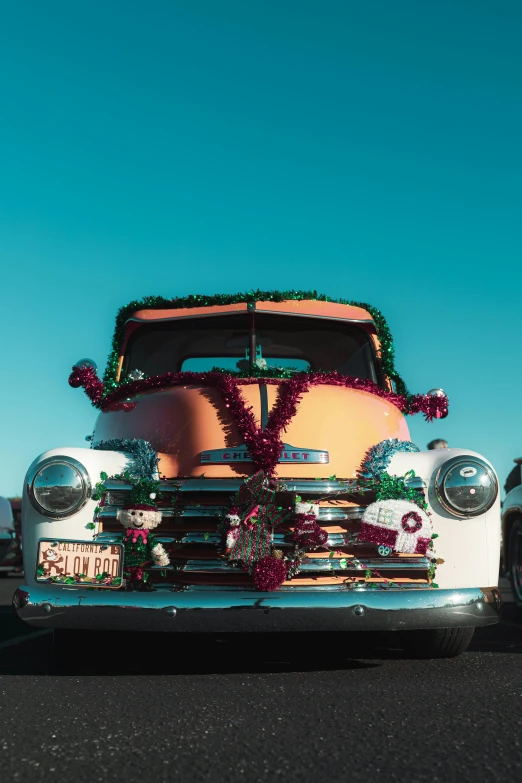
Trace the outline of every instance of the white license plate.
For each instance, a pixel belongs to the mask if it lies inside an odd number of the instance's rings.
[[[123,553],[123,546],[116,544],[107,544],[79,541],[50,539],[38,541],[38,548],[36,577],[37,581],[94,586],[105,588],[120,588],[122,583]]]

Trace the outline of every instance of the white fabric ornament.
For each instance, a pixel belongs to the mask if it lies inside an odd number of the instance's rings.
[[[161,543],[157,543],[152,549],[152,558],[155,565],[162,566],[166,566],[170,564],[170,560],[168,555]]]
[[[229,530],[227,534],[226,541],[226,546],[227,550],[232,549],[239,535],[239,529],[236,527]]]
[[[318,518],[320,512],[320,508],[319,504],[315,503],[309,502],[311,501],[305,502],[300,501],[295,503],[295,514],[303,514],[312,515]]]
[[[362,518],[360,540],[392,547],[395,552],[401,553],[426,555],[432,537],[432,524],[428,515],[417,505],[408,501],[391,499],[378,501],[367,507]]]
[[[142,508],[135,509],[125,508],[117,510],[117,518],[125,528],[141,528],[151,530],[155,528],[161,523],[162,517],[162,513],[154,508],[146,509]]]

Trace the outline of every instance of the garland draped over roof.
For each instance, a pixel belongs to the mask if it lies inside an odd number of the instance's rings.
[[[411,395],[394,367],[395,351],[390,331],[382,312],[366,303],[333,299],[313,291],[299,291],[269,292],[257,290],[243,293],[208,296],[196,295],[171,299],[149,296],[140,301],[133,301],[118,311],[112,349],[103,381],[99,379],[95,369],[89,366],[74,367],[68,381],[71,386],[84,388],[94,406],[103,410],[132,410],[134,404],[127,396],[152,389],[191,384],[216,387],[225,395],[232,395],[238,419],[244,417],[246,410],[238,387],[253,381],[253,377],[262,378],[265,384],[285,385],[287,389],[279,388],[278,404],[283,407],[292,400],[291,407],[297,404],[302,394],[315,385],[330,384],[372,393],[392,403],[406,414],[424,413],[427,420],[446,417],[448,410],[448,401],[446,395]],[[381,365],[386,376],[396,382],[396,392],[389,392],[367,379],[360,379],[334,372],[313,372],[292,374],[290,378],[287,372],[270,369],[249,371],[247,378],[243,374],[217,370],[202,373],[186,372],[167,373],[148,378],[116,381],[120,349],[126,321],[135,312],[142,309],[181,309],[263,301],[282,302],[291,300],[302,301],[307,300],[329,302],[363,308],[370,314],[375,324],[380,344]],[[259,461],[265,471],[282,443],[275,433],[270,441],[271,457]],[[253,432],[251,440],[255,440]]]
[[[247,303],[268,301],[278,303],[291,300],[298,301],[309,300],[335,303],[359,307],[366,310],[371,316],[375,324],[381,347],[380,354],[381,364],[384,374],[395,382],[398,394],[410,396],[406,386],[394,366],[395,351],[392,336],[385,318],[378,309],[367,303],[332,298],[314,291],[271,291],[253,290],[248,292],[233,294],[193,295],[169,299],[159,296],[148,296],[141,300],[136,300],[121,308],[117,314],[115,331],[104,377],[104,394],[106,395],[117,388],[118,384],[116,380],[118,368],[119,354],[126,321],[138,310],[147,309],[181,309],[235,304],[243,302]]]

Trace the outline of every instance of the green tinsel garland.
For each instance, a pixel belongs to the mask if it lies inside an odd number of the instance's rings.
[[[105,390],[104,397],[119,386],[116,380],[117,375],[120,349],[126,321],[134,312],[144,309],[180,309],[234,304],[242,302],[268,301],[275,302],[313,300],[360,307],[368,311],[375,323],[378,337],[381,345],[381,363],[385,375],[394,381],[399,394],[408,395],[407,387],[395,368],[394,363],[395,351],[390,330],[382,313],[376,308],[366,303],[332,298],[314,291],[269,291],[253,290],[246,293],[206,295],[192,295],[170,299],[159,296],[148,296],[141,300],[136,300],[121,308],[117,314],[115,331],[104,377]]]
[[[146,563],[150,563],[152,558],[151,554],[152,550],[157,543],[156,539],[152,533],[148,532],[148,541],[146,545],[141,537],[135,542],[126,538],[123,539],[124,549],[124,558],[125,568],[140,567]]]
[[[415,475],[412,470],[403,477],[391,475],[386,472],[382,472],[377,480],[369,480],[366,485],[375,491],[376,495],[376,500],[387,500],[392,499],[409,501],[416,504],[424,510],[428,508],[423,491],[407,485],[405,479]]]

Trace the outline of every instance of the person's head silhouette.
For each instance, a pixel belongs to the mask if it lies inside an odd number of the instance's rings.
[[[435,439],[428,443],[427,447],[429,450],[440,449],[447,449],[448,447],[447,441],[446,441],[442,439]]]

